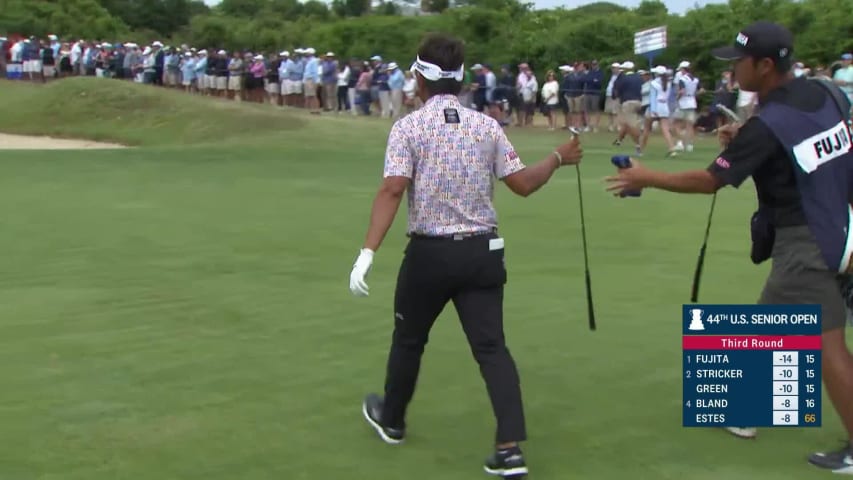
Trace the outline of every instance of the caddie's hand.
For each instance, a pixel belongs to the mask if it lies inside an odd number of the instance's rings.
[[[366,282],[366,278],[371,267],[374,255],[373,251],[364,247],[360,252],[354,264],[350,277],[350,289],[353,295],[360,297],[364,297],[369,295],[369,290]]]
[[[727,148],[732,139],[736,137],[738,132],[741,125],[737,123],[733,123],[721,127],[717,130],[719,143],[722,148]]]
[[[616,196],[620,196],[621,194],[633,191],[639,191],[648,186],[646,179],[650,171],[643,166],[637,159],[630,158],[631,168],[620,168],[615,175],[604,178],[607,184],[606,190],[612,192]]]
[[[579,164],[583,156],[583,150],[579,139],[576,135],[571,141],[557,147],[556,151],[559,155],[561,165],[574,165]]]

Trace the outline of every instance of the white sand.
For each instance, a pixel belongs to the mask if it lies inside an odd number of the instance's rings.
[[[6,134],[0,133],[0,150],[75,150],[98,149],[117,149],[126,147],[121,145],[104,143],[86,140],[60,139],[42,136],[27,136]]]

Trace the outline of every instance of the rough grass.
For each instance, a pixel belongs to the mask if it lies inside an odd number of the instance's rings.
[[[116,142],[136,146],[154,146],[243,141],[274,133],[291,132],[302,129],[306,123],[306,119],[269,106],[223,101],[127,82],[96,78],[70,78],[43,85],[3,81],[0,85],[0,103],[7,114],[0,116],[0,132],[51,136]]]

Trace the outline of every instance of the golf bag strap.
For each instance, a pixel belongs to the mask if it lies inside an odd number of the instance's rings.
[[[851,122],[851,106],[850,102],[844,93],[833,83],[827,80],[817,78],[811,79],[817,82],[827,93],[832,99],[841,112],[843,119],[847,122]]]

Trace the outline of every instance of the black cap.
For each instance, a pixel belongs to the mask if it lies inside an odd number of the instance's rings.
[[[769,58],[778,64],[789,64],[793,53],[793,36],[789,30],[783,26],[772,22],[764,21],[758,21],[741,30],[738,34],[733,45],[714,49],[710,52],[715,57],[722,60],[735,60],[745,57],[752,57],[757,59]]]

